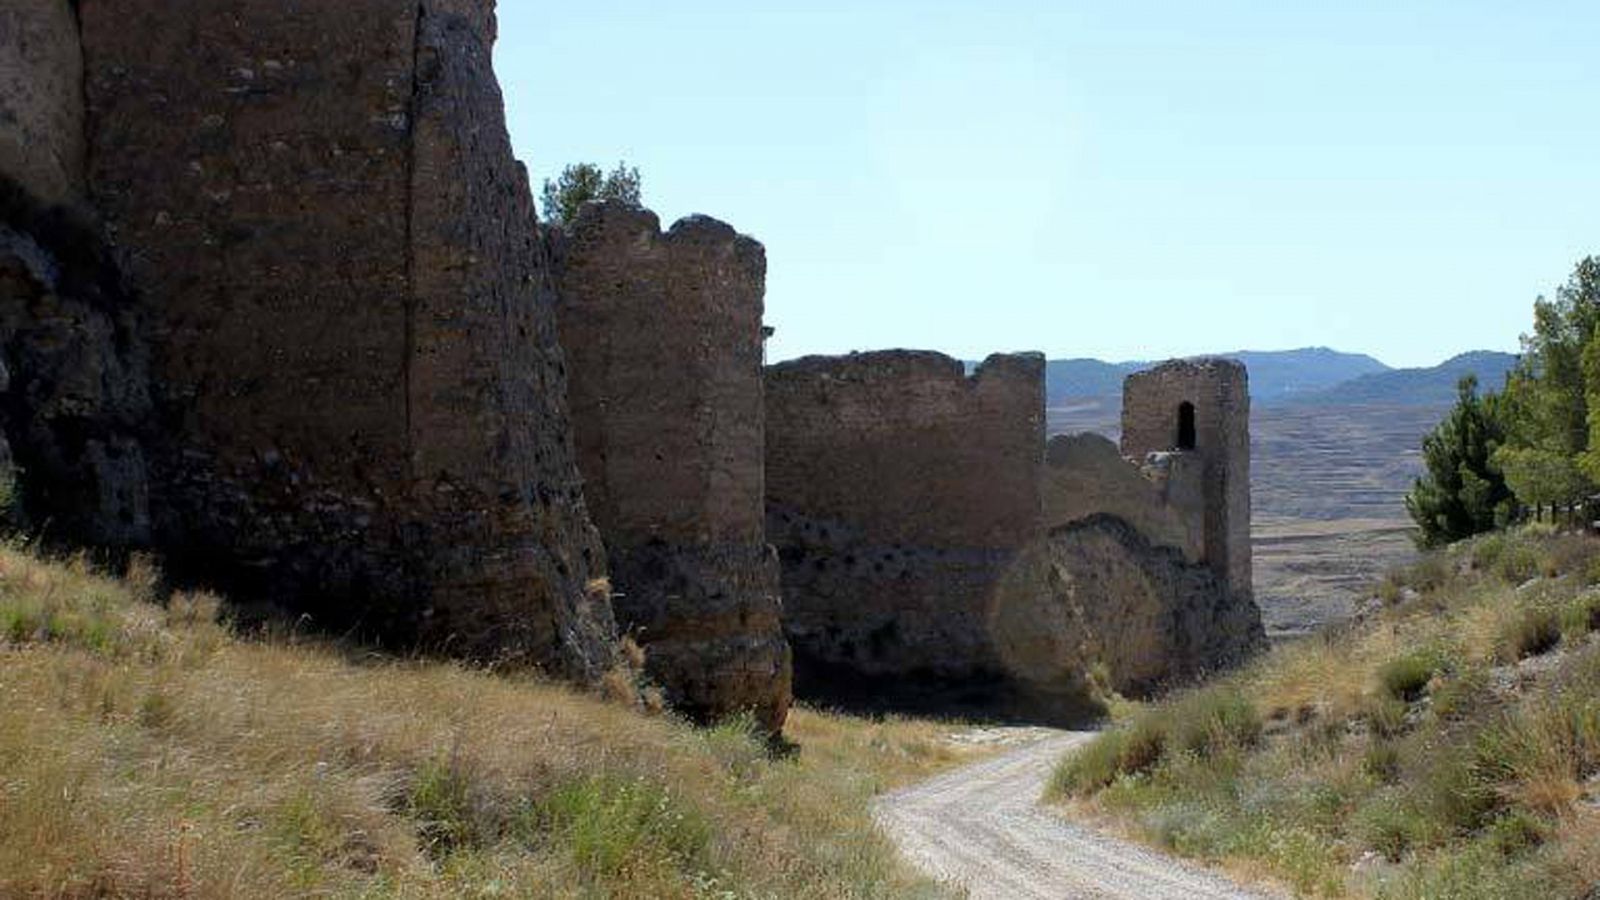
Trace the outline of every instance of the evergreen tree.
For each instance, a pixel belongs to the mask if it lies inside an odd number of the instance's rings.
[[[1426,472],[1406,498],[1407,510],[1420,528],[1419,543],[1426,547],[1437,546],[1490,530],[1509,521],[1513,508],[1512,495],[1493,458],[1505,439],[1496,397],[1483,398],[1478,395],[1476,378],[1470,376],[1460,381],[1457,405],[1423,443]]]
[[[1592,348],[1600,322],[1600,259],[1589,257],[1580,262],[1568,282],[1556,292],[1555,300],[1536,299],[1533,332],[1523,336],[1523,359],[1507,386],[1517,413],[1510,425],[1512,442],[1520,446],[1536,448],[1576,460],[1583,456],[1591,445],[1591,396],[1600,399],[1600,348]]]
[[[641,205],[641,178],[638,169],[621,162],[611,173],[604,173],[599,166],[587,162],[567,166],[556,180],[546,180],[543,187],[541,205],[546,221],[563,226],[570,225],[584,203],[593,200],[609,200],[625,202],[636,206]]]

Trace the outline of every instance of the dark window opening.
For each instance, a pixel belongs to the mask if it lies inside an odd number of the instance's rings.
[[[1193,404],[1188,402],[1182,402],[1178,410],[1178,422],[1176,448],[1181,451],[1187,451],[1196,449],[1196,435],[1195,408]]]

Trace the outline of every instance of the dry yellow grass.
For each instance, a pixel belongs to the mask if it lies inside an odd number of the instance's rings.
[[[1391,576],[1381,591],[1388,607],[1359,623],[1274,649],[1257,662],[1197,691],[1181,693],[1132,713],[1127,722],[1063,762],[1056,775],[1057,792],[1074,797],[1073,806],[1177,853],[1202,857],[1237,870],[1269,874],[1306,895],[1416,898],[1591,897],[1600,876],[1600,604],[1593,586],[1600,577],[1600,539],[1524,529],[1463,543]],[[1181,735],[1198,731],[1232,737],[1201,747]],[[1267,723],[1259,733],[1250,727],[1253,714]]]
[[[98,577],[81,563],[54,564],[5,548],[0,563],[0,896],[127,897],[441,896],[824,897],[939,895],[904,869],[869,820],[868,801],[879,790],[928,775],[962,758],[939,722],[861,720],[797,709],[788,733],[799,753],[773,761],[747,726],[702,730],[530,678],[498,676],[438,663],[355,657],[340,647],[288,639],[237,640],[213,620],[215,600],[181,595],[164,608],[149,602],[146,572],[123,582]]]

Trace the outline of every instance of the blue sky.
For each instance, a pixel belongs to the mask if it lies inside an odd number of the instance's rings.
[[[776,327],[770,358],[891,347],[933,348],[969,358],[1004,349],[1117,359],[1320,345],[1370,353],[1393,365],[1429,365],[1466,348],[1514,349],[1537,294],[1551,292],[1581,256],[1600,250],[1600,5],[1593,2],[1089,3],[864,0],[808,3],[500,0],[499,66],[515,146],[538,184],[571,161],[630,162],[643,170],[646,203],[668,224],[689,212],[715,215],[765,243],[769,264],[767,322]]]

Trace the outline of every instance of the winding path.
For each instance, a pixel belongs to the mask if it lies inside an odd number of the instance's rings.
[[[1038,801],[1053,767],[1063,754],[1094,736],[1091,732],[1065,732],[1052,735],[995,758],[883,796],[875,806],[875,816],[909,861],[935,879],[964,887],[973,899],[1038,900],[1068,898],[1125,898],[1135,900],[1256,900],[1270,896],[1245,888],[1195,866],[1085,828],[1038,808]]]

